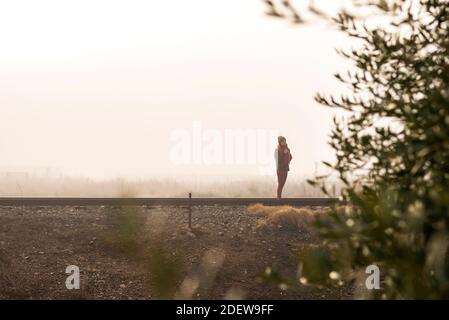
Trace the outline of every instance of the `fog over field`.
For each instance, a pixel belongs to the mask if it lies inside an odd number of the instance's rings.
[[[189,192],[195,197],[274,197],[276,193],[276,181],[274,177],[253,177],[243,176],[219,177],[218,182],[211,179],[194,179],[194,177],[176,180],[171,178],[134,180],[121,178],[99,181],[86,178],[78,178],[66,177],[54,178],[31,176],[23,176],[7,177],[3,176],[0,180],[0,196],[29,196],[74,197],[78,196],[87,197],[123,197],[127,196],[138,197],[188,197]],[[320,190],[311,186],[303,179],[292,178],[285,188],[283,193],[285,197],[319,197],[324,195]],[[332,192],[338,195],[339,190],[339,183],[334,183]]]
[[[313,98],[317,91],[336,92],[340,87],[331,75],[336,71],[344,69],[346,64],[332,48],[350,43],[345,37],[323,22],[298,27],[265,17],[263,4],[260,0],[211,2],[205,0],[149,3],[145,1],[134,1],[130,4],[120,1],[80,1],[76,7],[60,1],[21,1],[7,2],[0,12],[0,29],[11,30],[2,36],[2,55],[0,62],[0,177],[31,174],[39,168],[50,168],[64,176],[92,179],[96,181],[115,179],[163,179],[199,181],[209,179],[226,183],[230,177],[260,179],[275,179],[273,154],[277,133],[286,136],[293,155],[290,179],[294,181],[315,174],[318,162],[332,159],[333,155],[327,141],[334,111],[318,105]],[[249,130],[240,137],[243,147],[231,141],[231,148],[244,150],[231,155],[226,146],[226,132],[237,132]]]

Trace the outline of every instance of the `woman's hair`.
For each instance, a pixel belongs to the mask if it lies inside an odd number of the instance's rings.
[[[287,139],[283,136],[278,136],[278,143],[285,142],[286,140]]]

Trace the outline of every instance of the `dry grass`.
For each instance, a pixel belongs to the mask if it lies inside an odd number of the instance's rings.
[[[258,226],[261,227],[279,226],[297,229],[312,232],[313,230],[313,223],[319,215],[325,214],[329,210],[317,209],[316,210],[305,208],[297,208],[289,206],[266,206],[259,204],[248,206],[248,213],[259,217]]]

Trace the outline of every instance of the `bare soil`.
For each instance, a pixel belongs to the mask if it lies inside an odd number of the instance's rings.
[[[161,297],[147,283],[157,276],[148,273],[148,269],[130,254],[119,249],[111,236],[117,226],[114,218],[122,209],[118,207],[92,206],[76,207],[71,206],[57,207],[4,207],[0,208],[0,299],[157,299]],[[351,299],[351,288],[344,287],[336,289],[318,288],[296,284],[294,280],[297,274],[299,253],[308,246],[319,243],[319,239],[308,231],[285,225],[261,225],[259,217],[249,214],[246,207],[196,206],[192,208],[192,230],[187,227],[187,208],[165,206],[161,207],[137,207],[139,214],[143,217],[142,226],[143,230],[142,247],[156,243],[161,244],[165,253],[179,258],[182,263],[177,271],[179,278],[175,285],[180,288],[186,280],[204,276],[204,261],[210,252],[220,252],[214,274],[208,274],[210,283],[200,282],[191,299],[205,299],[241,298],[249,299]],[[259,277],[269,266],[283,277],[293,281],[287,290],[275,284],[258,281]],[[77,290],[68,290],[65,285],[67,275],[65,271],[68,265],[77,265],[81,272],[81,288]]]

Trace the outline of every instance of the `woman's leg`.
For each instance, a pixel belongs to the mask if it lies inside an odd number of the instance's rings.
[[[278,199],[282,198],[282,191],[284,186],[286,182],[288,171],[286,170],[278,170],[277,172],[278,180],[277,197]]]

